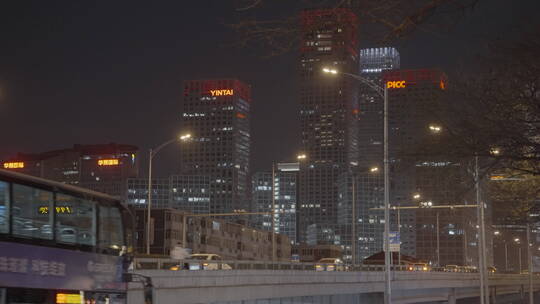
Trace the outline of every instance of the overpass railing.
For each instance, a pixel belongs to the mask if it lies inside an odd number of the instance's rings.
[[[358,265],[333,264],[317,263],[291,262],[255,261],[247,260],[222,261],[192,260],[184,260],[160,258],[134,258],[135,269],[140,270],[235,270],[293,270],[316,271],[384,271],[384,265],[366,265],[362,264]],[[419,269],[411,265],[391,265],[392,271],[413,271],[436,272],[476,272],[475,270],[459,271],[450,271],[444,267],[431,267],[427,270]]]

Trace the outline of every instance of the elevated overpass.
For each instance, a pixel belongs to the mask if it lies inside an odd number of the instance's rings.
[[[254,264],[242,263],[233,265],[234,270],[190,270],[174,271],[163,269],[140,269],[135,272],[152,278],[154,289],[154,303],[296,303],[329,303],[333,304],[370,303],[383,303],[384,273],[381,267],[357,267],[353,270],[339,271],[315,271],[312,264]],[[417,303],[479,303],[479,282],[478,273],[460,273],[433,271],[406,271],[403,269],[392,272],[392,298],[394,304]],[[528,299],[529,276],[520,274],[491,274],[489,278],[490,292],[494,303],[516,303],[522,299]],[[143,287],[139,284],[131,282],[128,297],[129,304],[143,304]],[[534,275],[533,286],[535,291],[540,290],[540,277]],[[273,269],[259,269],[264,267]]]

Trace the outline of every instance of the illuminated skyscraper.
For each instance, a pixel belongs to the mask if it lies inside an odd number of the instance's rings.
[[[251,91],[250,86],[236,79],[217,79],[213,80],[191,80],[184,83],[183,111],[181,119],[182,130],[193,134],[193,140],[189,143],[182,146],[180,158],[181,162],[181,174],[206,176],[210,177],[210,213],[217,213],[231,212],[240,209],[247,209],[247,200],[250,147],[250,113]]]
[[[360,263],[365,258],[382,250],[384,225],[384,219],[381,213],[372,209],[382,206],[384,193],[383,189],[384,177],[382,173],[383,163],[383,98],[369,86],[359,82],[358,140],[358,147],[359,153],[358,168],[343,174],[339,181],[339,219],[343,227],[341,238],[345,245],[344,252],[344,260],[349,260],[351,256],[350,241],[352,237],[352,180],[355,179],[356,217],[356,263]],[[382,87],[384,85],[382,79],[383,72],[399,68],[400,58],[398,51],[391,47],[360,49],[360,65],[359,74],[363,77]]]
[[[275,172],[274,188],[272,188],[272,172],[256,172],[252,177],[252,195],[253,211],[258,212],[272,212],[272,196],[273,194],[276,206],[274,218],[275,220],[274,226],[277,233],[287,235],[292,243],[296,243],[297,225],[296,219],[297,191],[297,179],[299,168],[299,163],[278,163]],[[253,217],[253,225],[257,228],[265,230],[271,230],[272,224],[271,219],[273,218],[269,215],[258,215]]]
[[[336,182],[339,175],[358,162],[357,132],[357,84],[355,80],[339,74],[332,76],[322,73],[323,67],[331,67],[343,72],[356,74],[358,67],[358,36],[357,27],[358,23],[356,15],[348,9],[328,9],[308,10],[301,13],[301,39],[302,43],[300,61],[300,105],[301,147],[307,156],[306,161],[302,163],[299,184],[300,191],[299,214],[299,242],[307,242],[308,228],[310,232],[310,242],[322,244],[342,244],[339,237],[340,229],[337,219],[338,195]]]
[[[363,84],[360,85],[358,136],[359,156],[359,165],[369,167],[378,166],[382,168],[383,154],[383,100],[380,95],[371,88]],[[360,75],[368,79],[382,87],[382,72],[394,69],[399,69],[400,65],[400,57],[398,52],[395,48],[389,47],[384,47],[380,48],[372,48],[360,50]]]
[[[365,77],[369,74],[375,73],[379,73],[379,77],[383,71],[395,69],[399,69],[400,65],[400,57],[399,53],[395,48],[391,47],[381,47],[379,48],[368,48],[360,50],[360,73],[365,74],[361,76]]]

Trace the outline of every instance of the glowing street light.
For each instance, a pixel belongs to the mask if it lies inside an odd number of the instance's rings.
[[[339,72],[336,69],[324,68],[321,70],[325,73],[337,74]]]
[[[496,148],[491,148],[490,150],[490,154],[494,156],[496,156],[500,155],[501,152],[500,149],[495,147]]]
[[[372,167],[371,169],[370,167],[370,172],[374,173],[379,171],[379,168],[377,167]]]
[[[435,133],[440,133],[442,131],[442,127],[439,125],[434,124],[430,124],[429,127],[428,127],[431,132],[437,134]]]
[[[148,185],[148,197],[147,210],[148,214],[147,215],[146,248],[146,253],[150,255],[150,234],[151,218],[152,196],[152,162],[153,158],[160,150],[166,146],[175,142],[186,142],[190,140],[192,136],[189,132],[181,135],[166,142],[153,149],[149,149],[149,162]]]
[[[413,194],[413,199],[420,199],[421,197],[422,196],[418,193],[414,193],[416,194]]]
[[[306,154],[301,154],[297,155],[297,160],[305,160],[307,158]]]
[[[178,138],[182,141],[186,141],[190,139],[191,139],[191,134],[189,133],[182,135]]]
[[[384,178],[384,235],[383,239],[387,250],[385,254],[385,285],[384,292],[385,304],[391,304],[391,275],[390,242],[389,238],[390,226],[390,189],[389,166],[388,132],[389,128],[388,119],[388,85],[381,86],[365,78],[358,75],[344,72],[339,72],[335,69],[324,67],[321,72],[332,74],[339,74],[351,77],[372,88],[377,94],[383,98],[383,135],[384,139],[383,150]]]

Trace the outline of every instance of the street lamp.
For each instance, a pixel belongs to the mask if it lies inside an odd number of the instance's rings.
[[[174,138],[166,142],[153,149],[149,149],[149,162],[148,185],[148,201],[147,210],[148,214],[147,214],[146,249],[146,254],[150,255],[150,239],[151,217],[152,195],[152,162],[153,158],[160,150],[166,146],[175,142],[185,142],[191,140],[191,134],[188,133],[180,135],[178,138]]]
[[[343,72],[339,72],[338,70],[331,68],[325,67],[321,70],[325,73],[336,75],[339,74],[345,75],[357,80],[373,89],[377,94],[383,98],[384,106],[383,114],[384,136],[384,200],[384,218],[385,222],[384,241],[386,245],[387,252],[385,254],[385,304],[391,304],[391,269],[389,233],[390,226],[389,205],[389,169],[388,146],[388,88],[387,84],[382,87],[363,77],[354,74]]]
[[[441,132],[442,131],[442,127],[440,125],[434,124],[430,124],[428,127],[431,133],[437,134]]]

